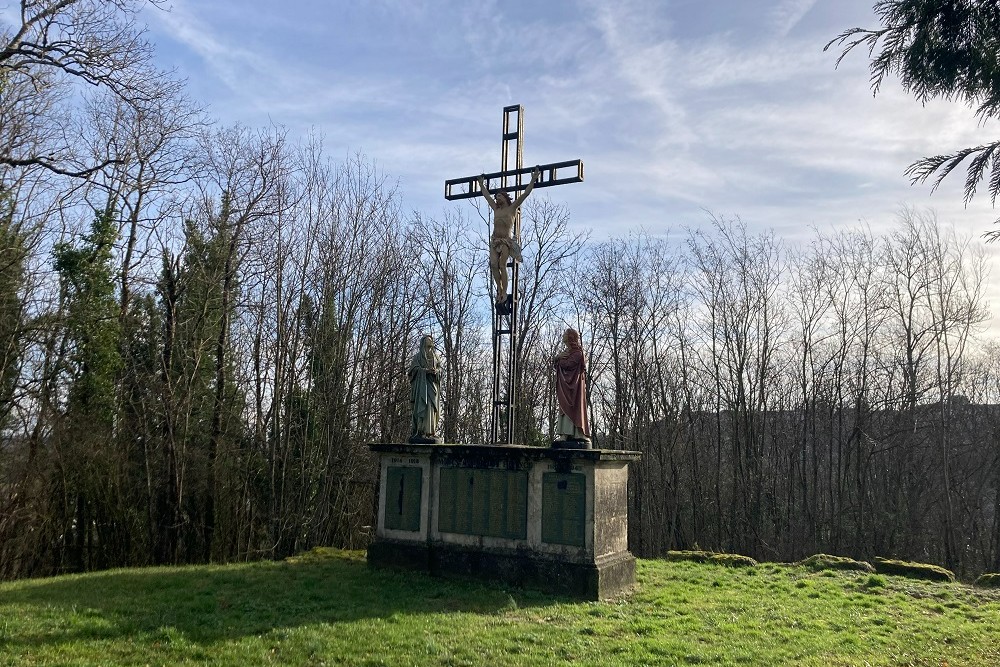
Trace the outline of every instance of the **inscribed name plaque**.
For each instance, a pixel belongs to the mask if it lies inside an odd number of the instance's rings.
[[[419,531],[420,527],[422,480],[422,470],[416,467],[388,466],[386,473],[386,494],[385,527],[394,530],[401,530],[414,532]]]
[[[586,499],[586,476],[581,473],[543,473],[542,478],[542,541],[551,544],[559,544],[582,547],[585,543]]]
[[[528,477],[526,470],[476,469],[443,466],[440,470],[440,486],[438,494],[438,531],[445,533],[461,534],[514,539],[526,539],[527,523],[527,499]]]

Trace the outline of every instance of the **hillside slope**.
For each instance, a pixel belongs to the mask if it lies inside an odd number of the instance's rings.
[[[0,584],[0,665],[194,665],[632,665],[655,664],[760,665],[1000,665],[1000,593],[965,586],[851,572],[813,572],[799,566],[768,564],[742,570],[687,562],[639,561],[637,590],[616,602],[582,603],[540,594],[406,573],[369,571],[360,552],[324,551],[288,561],[232,565],[122,570]]]

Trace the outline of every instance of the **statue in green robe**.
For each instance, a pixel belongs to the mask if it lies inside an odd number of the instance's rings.
[[[412,417],[412,431],[409,443],[438,443],[442,441],[435,436],[440,418],[440,359],[435,351],[433,337],[426,335],[421,338],[419,351],[412,357],[407,373],[411,383]]]

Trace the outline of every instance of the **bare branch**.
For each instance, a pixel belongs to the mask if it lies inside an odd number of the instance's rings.
[[[88,177],[100,171],[113,164],[121,164],[123,161],[116,159],[107,159],[98,164],[79,170],[66,169],[55,164],[48,158],[35,157],[22,159],[13,158],[5,156],[0,156],[0,165],[4,165],[12,167],[39,167],[47,170],[53,173],[74,178],[83,178]]]

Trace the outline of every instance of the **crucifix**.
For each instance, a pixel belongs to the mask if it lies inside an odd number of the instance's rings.
[[[520,204],[532,189],[584,181],[583,163],[579,159],[524,168],[522,157],[523,106],[513,105],[503,108],[501,171],[445,181],[445,197],[448,201],[484,196],[493,211],[493,229],[490,242],[490,268],[496,289],[492,312],[493,374],[490,431],[490,444],[511,444],[514,418],[514,394],[517,360],[514,353],[518,315],[518,266],[520,262]]]

